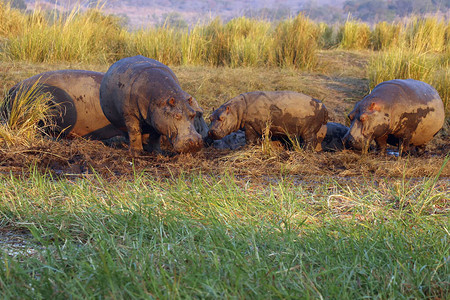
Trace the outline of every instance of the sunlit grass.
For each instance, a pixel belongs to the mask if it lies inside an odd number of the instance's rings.
[[[304,296],[331,298],[356,298],[367,297],[398,298],[449,297],[449,265],[444,262],[449,255],[448,214],[448,188],[436,185],[438,176],[416,181],[402,179],[376,182],[363,178],[359,185],[340,183],[323,177],[319,185],[281,176],[272,178],[267,184],[254,183],[227,173],[217,177],[198,174],[182,175],[168,179],[160,179],[137,173],[133,179],[122,181],[107,181],[98,176],[68,180],[63,180],[31,170],[25,178],[3,175],[0,181],[0,210],[3,226],[12,232],[29,231],[27,247],[34,250],[31,255],[19,251],[13,256],[4,255],[0,265],[0,293],[4,298],[37,297],[47,298],[56,293],[62,297],[90,297],[141,298],[150,295],[157,298],[186,297],[300,298]]]
[[[353,20],[349,18],[340,29],[339,33],[340,47],[347,50],[352,49],[359,50],[364,49],[368,49],[370,45],[370,41],[371,33],[370,27],[365,23]]]
[[[14,94],[6,96],[5,100],[0,102],[1,121],[0,126],[0,141],[8,145],[12,145],[19,144],[28,146],[37,139],[39,135],[45,132],[46,128],[53,126],[51,120],[53,105],[51,105],[51,97],[46,93],[42,93],[41,88],[38,81],[31,86],[18,86]]]

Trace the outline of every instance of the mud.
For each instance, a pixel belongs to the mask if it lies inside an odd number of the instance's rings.
[[[448,153],[448,141],[437,139],[422,156],[406,156],[399,158],[394,155],[385,156],[374,154],[362,156],[356,152],[348,150],[331,153],[324,152],[316,153],[288,150],[274,142],[266,149],[260,145],[246,146],[233,150],[210,147],[193,154],[173,154],[167,150],[164,154],[150,154],[133,157],[128,150],[128,145],[122,140],[118,139],[107,145],[102,142],[81,139],[55,141],[48,138],[42,138],[30,147],[19,146],[6,149],[0,147],[0,173],[26,175],[32,167],[41,172],[48,172],[57,177],[89,176],[95,173],[110,179],[132,178],[134,174],[143,172],[159,178],[168,178],[182,174],[198,173],[216,175],[231,172],[235,175],[251,177],[255,180],[261,180],[264,176],[275,177],[282,175],[297,176],[303,180],[318,178],[325,176],[330,177],[418,177],[433,176],[439,172]],[[446,164],[441,173],[441,177],[450,177],[450,164]]]

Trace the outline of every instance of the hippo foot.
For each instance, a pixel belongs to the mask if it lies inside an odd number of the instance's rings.
[[[138,157],[148,155],[148,152],[147,152],[142,149],[132,149],[130,148],[129,152],[132,157]]]

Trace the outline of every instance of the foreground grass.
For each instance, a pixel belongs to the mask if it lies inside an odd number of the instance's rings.
[[[212,298],[360,298],[367,296],[386,298],[422,298],[427,297],[448,298],[450,294],[450,248],[448,227],[449,199],[449,183],[432,178],[415,181],[405,180],[362,180],[357,184],[350,182],[339,183],[330,178],[319,178],[320,184],[297,181],[292,178],[274,177],[262,185],[249,178],[240,178],[224,172],[223,176],[183,175],[168,179],[152,178],[144,173],[126,181],[107,181],[97,176],[64,181],[32,170],[29,175],[22,177],[3,175],[0,181],[1,232],[31,232],[27,246],[35,250],[8,255],[3,247],[0,265],[0,293],[3,298],[162,298],[189,297]]]

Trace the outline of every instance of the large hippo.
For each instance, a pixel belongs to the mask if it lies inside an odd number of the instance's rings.
[[[384,155],[388,143],[392,145],[398,145],[399,155],[408,150],[411,145],[424,149],[425,145],[443,127],[445,115],[443,102],[435,89],[427,83],[411,79],[402,80],[395,79],[378,84],[370,94],[356,104],[353,110],[348,116],[351,122],[350,129],[345,139],[351,146],[366,153],[372,140],[376,142],[378,148]]]
[[[9,108],[18,96],[26,94],[32,87],[34,90],[31,94],[34,99],[47,92],[50,101],[57,105],[52,105],[57,111],[53,111],[51,115],[52,120],[55,125],[50,128],[48,133],[54,136],[69,138],[79,136],[93,139],[104,140],[119,135],[124,134],[112,125],[104,115],[101,108],[99,100],[99,89],[104,73],[80,70],[61,70],[45,72],[31,77],[17,84],[9,90],[7,97],[10,101],[8,102]]]
[[[101,83],[100,90],[100,104],[105,115],[112,124],[123,131],[128,132],[130,143],[130,151],[135,155],[144,149],[148,151],[160,151],[160,139],[163,134],[173,146],[175,152],[194,152],[203,147],[202,137],[196,130],[194,126],[194,119],[201,113],[197,101],[187,93],[182,90],[174,73],[169,67],[155,60],[141,56],[135,56],[122,59],[113,64],[106,73]]]
[[[210,118],[211,122],[209,134],[214,140],[221,139],[232,132],[242,129],[245,131],[245,136],[247,143],[255,143],[262,135],[266,126],[270,125],[270,132],[273,138],[292,138],[301,137],[307,147],[314,149],[317,143],[317,133],[323,124],[327,123],[328,114],[324,105],[318,100],[304,94],[290,91],[275,91],[269,92],[257,91],[242,94],[228,101],[213,112]]]

